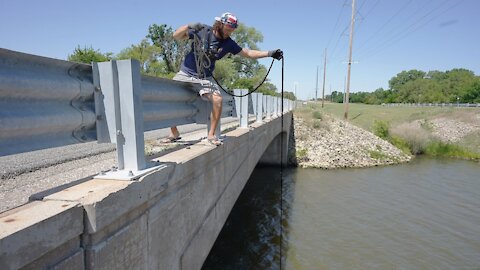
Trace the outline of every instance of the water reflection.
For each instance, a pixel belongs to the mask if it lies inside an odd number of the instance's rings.
[[[284,234],[282,246],[282,257],[285,261],[285,250],[287,250],[287,230],[280,228],[280,220],[283,215],[284,228],[288,228],[288,214],[287,210],[292,201],[294,192],[291,171],[283,171],[283,202],[280,201],[281,189],[280,172],[278,168],[264,167],[255,170],[239,197],[202,269],[280,269],[280,231]],[[282,205],[284,212],[280,211]]]

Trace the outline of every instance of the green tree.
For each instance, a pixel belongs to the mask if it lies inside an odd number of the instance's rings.
[[[135,59],[139,61],[141,66],[141,72],[146,75],[157,76],[167,73],[166,69],[164,65],[158,61],[158,57],[160,53],[160,49],[156,46],[151,45],[147,39],[143,39],[138,45],[132,45],[128,48],[122,50],[116,57],[118,59]]]
[[[296,99],[297,101],[297,99],[294,93],[289,91],[285,91],[284,94],[284,98],[295,101]]]
[[[343,103],[343,94],[342,92],[334,91],[331,94],[331,98],[332,102],[341,103]]]
[[[238,78],[239,77],[237,72],[235,69],[235,67],[233,59],[229,57],[226,57],[222,59],[218,61],[217,61],[215,65],[214,76],[220,83],[223,86],[230,89],[233,85],[233,84]]]
[[[263,35],[253,27],[249,27],[241,23],[240,23],[238,27],[232,34],[232,38],[240,47],[255,50],[259,50],[258,42],[259,43],[263,42]],[[239,77],[250,77],[256,75],[264,66],[259,64],[258,60],[246,58],[237,55],[233,57],[233,61],[234,65]]]
[[[477,77],[475,81],[466,89],[461,97],[461,100],[459,101],[466,103],[480,103],[480,78]]]
[[[84,47],[83,49],[79,46],[73,50],[75,51],[70,55],[68,55],[68,60],[70,61],[82,63],[90,64],[93,62],[103,62],[108,61],[112,59],[112,54],[110,53],[103,54],[98,50],[93,49],[90,45],[90,47]]]
[[[182,61],[186,52],[188,48],[188,41],[178,41],[173,38],[173,29],[165,24],[159,25],[154,24],[149,26],[147,38],[150,38],[153,44],[160,48],[160,57],[165,63],[167,73],[173,73],[178,72]]]
[[[426,73],[422,71],[416,70],[412,70],[408,71],[402,71],[402,72],[398,74],[389,81],[389,88],[395,91],[399,91],[402,85],[405,85],[407,82],[416,80],[425,77]]]

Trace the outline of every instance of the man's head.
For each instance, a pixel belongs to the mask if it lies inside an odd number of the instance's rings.
[[[227,12],[221,15],[221,17],[215,17],[216,22],[215,22],[214,26],[214,30],[216,30],[222,39],[227,38],[228,38],[238,26],[238,21],[236,16],[231,13]]]

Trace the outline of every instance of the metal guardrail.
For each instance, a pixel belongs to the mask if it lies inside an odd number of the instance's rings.
[[[93,96],[94,88],[92,81],[91,67],[87,65],[52,59],[0,49],[0,154],[4,155],[76,143],[96,140],[94,104]]]
[[[209,124],[211,105],[201,99],[192,88],[192,84],[165,79],[140,75],[140,66],[137,60],[119,60],[88,65],[48,58],[0,49],[0,156],[59,146],[96,140],[100,143],[109,142],[117,144],[118,172],[110,174],[111,178],[131,180],[151,170],[151,165],[145,163],[144,142],[144,131],[191,123]],[[235,98],[224,94],[222,116],[239,116],[241,128],[247,126],[249,113],[255,114],[257,121],[261,122],[264,116],[267,119],[280,115],[281,99],[256,93],[243,98]],[[284,99],[284,113],[293,109],[293,102]],[[248,90],[234,90],[235,92],[244,94]]]
[[[401,106],[408,107],[480,107],[480,103],[386,103],[381,105],[384,105],[382,106],[397,107]]]

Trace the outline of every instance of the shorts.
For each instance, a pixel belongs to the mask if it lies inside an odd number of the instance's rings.
[[[195,89],[204,100],[206,98],[202,95],[209,94],[214,94],[222,96],[219,87],[212,77],[208,77],[204,79],[199,79],[189,75],[183,71],[179,71],[173,78],[173,80],[178,81],[193,83],[195,87]]]

